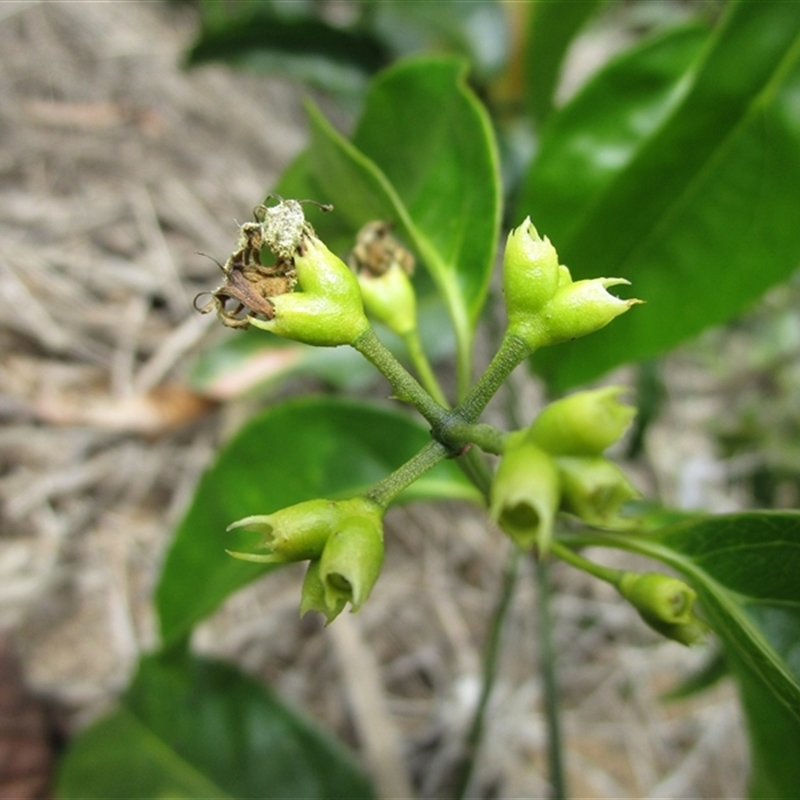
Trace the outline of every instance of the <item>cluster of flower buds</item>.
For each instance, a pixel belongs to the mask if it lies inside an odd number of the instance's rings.
[[[525,550],[537,544],[541,554],[547,552],[557,511],[561,510],[575,515],[592,525],[613,528],[630,524],[620,514],[623,504],[639,495],[619,467],[602,457],[602,453],[622,436],[635,415],[635,409],[619,401],[622,387],[606,387],[599,389],[579,392],[550,404],[528,428],[509,435],[504,441],[503,452],[492,487],[491,516]]]
[[[278,564],[308,560],[309,564],[302,590],[300,610],[302,615],[309,611],[317,611],[323,614],[329,624],[350,602],[353,611],[357,611],[369,595],[378,577],[384,557],[382,507],[363,497],[339,501],[316,499],[300,503],[266,515],[251,516],[232,523],[228,529],[243,529],[259,533],[262,537],[252,552],[227,551],[233,556],[246,561]]]
[[[607,289],[615,285],[628,284],[627,280],[620,278],[602,278],[574,281],[567,267],[559,264],[557,252],[547,237],[541,238],[528,217],[523,223],[509,234],[503,262],[503,288],[508,317],[508,332],[522,340],[531,351],[589,334],[602,328],[639,301],[634,299],[623,300],[610,294]]]

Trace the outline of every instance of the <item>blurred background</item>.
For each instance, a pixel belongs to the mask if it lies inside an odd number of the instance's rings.
[[[140,654],[158,645],[151,596],[165,549],[217,447],[256,409],[292,393],[328,392],[338,381],[323,369],[289,370],[280,349],[226,360],[224,343],[237,336],[192,310],[193,296],[215,286],[238,229],[307,142],[303,99],[310,94],[344,128],[353,120],[364,83],[356,68],[332,76],[305,61],[291,76],[267,63],[267,74],[212,61],[184,68],[197,39],[202,11],[193,3],[7,2],[0,4],[0,736],[0,798],[48,798],[54,759],[70,736],[108,709],[129,681]],[[393,509],[387,520],[387,565],[369,604],[355,619],[345,615],[327,630],[316,617],[297,618],[300,571],[290,567],[239,592],[195,632],[195,649],[234,661],[353,746],[370,767],[368,740],[395,742],[420,797],[445,796],[479,686],[483,643],[501,583],[508,542],[466,506],[439,503]],[[574,797],[742,797],[748,758],[734,686],[725,680],[701,695],[666,703],[661,696],[709,661],[709,648],[688,649],[654,635],[609,587],[556,564],[552,609],[570,788]],[[800,335],[795,282],[774,289],[748,314],[641,368],[617,370],[611,380],[636,384],[647,425],[617,453],[640,489],[670,507],[720,512],[755,507],[795,507],[798,500],[797,396]],[[476,781],[478,796],[546,796],[546,734],[537,654],[534,579],[524,572],[511,608]],[[556,96],[563,101],[599,66],[645,31],[715,4],[625,3],[589,24],[568,52]],[[500,16],[479,21],[472,54],[480,87],[487,85],[513,38],[518,4],[508,4]],[[500,133],[512,188],[537,139],[511,123]],[[530,416],[545,396],[540,382],[521,369],[513,382],[513,401]],[[375,53],[375,62],[431,43],[397,34],[394,53]],[[385,398],[387,387],[365,375],[356,384],[363,393]],[[323,2],[324,13],[347,18],[353,4]],[[513,104],[513,86],[494,85],[494,102]]]

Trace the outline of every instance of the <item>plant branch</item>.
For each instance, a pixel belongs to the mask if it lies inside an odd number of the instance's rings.
[[[431,441],[411,459],[389,475],[374,485],[365,493],[366,497],[372,500],[382,507],[387,508],[397,495],[441,461],[448,457],[449,453],[446,447],[437,441]]]
[[[534,572],[537,588],[538,646],[540,657],[540,666],[543,683],[548,742],[549,777],[553,792],[551,800],[566,800],[567,796],[563,752],[555,663],[556,657],[552,636],[552,622],[550,611],[549,564],[541,559],[534,559]]]
[[[365,333],[359,336],[351,345],[373,364],[387,379],[391,385],[397,399],[412,404],[434,428],[443,427],[450,413],[433,399],[430,395],[381,342],[370,327]]]
[[[454,411],[462,421],[472,423],[476,421],[490,400],[518,365],[526,358],[531,355],[532,351],[521,339],[514,335],[506,333],[498,350],[486,370],[473,388]]]
[[[466,738],[464,757],[457,774],[455,796],[456,800],[463,800],[469,787],[484,730],[488,704],[496,677],[501,635],[510,606],[519,571],[521,551],[514,546],[509,555],[504,572],[499,600],[491,621],[486,648],[482,685],[479,700]]]
[[[443,407],[447,408],[449,404],[439,383],[422,346],[418,331],[415,327],[403,337],[410,358],[420,378],[421,384],[430,394],[433,399]]]

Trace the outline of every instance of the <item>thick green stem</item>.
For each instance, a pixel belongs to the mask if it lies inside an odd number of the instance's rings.
[[[456,800],[462,800],[465,796],[474,771],[477,756],[484,730],[486,714],[491,693],[495,682],[500,651],[501,634],[507,617],[518,575],[521,551],[515,547],[510,552],[504,572],[500,598],[491,621],[486,647],[482,686],[478,703],[466,738],[464,757],[457,774],[455,796]]]
[[[403,337],[408,353],[419,376],[422,385],[430,394],[435,401],[444,407],[448,408],[449,404],[439,383],[422,346],[417,329],[415,328]]]
[[[408,372],[378,338],[371,328],[353,342],[352,346],[373,364],[389,381],[397,399],[412,404],[434,428],[441,428],[446,422],[449,412],[435,401]]]
[[[449,455],[449,451],[440,443],[436,441],[431,441],[411,459],[372,487],[365,496],[385,508],[406,488]]]
[[[461,420],[470,423],[475,422],[491,399],[517,366],[532,353],[531,349],[520,339],[514,335],[507,333],[501,343],[500,347],[484,373],[464,400],[460,403],[455,412]]]
[[[552,620],[550,614],[550,599],[549,566],[546,561],[534,558],[534,566],[537,589],[538,645],[540,660],[540,667],[544,691],[545,713],[547,724],[549,777],[553,792],[551,800],[566,800],[567,795],[563,755],[563,750],[555,664],[556,657],[552,636]]]

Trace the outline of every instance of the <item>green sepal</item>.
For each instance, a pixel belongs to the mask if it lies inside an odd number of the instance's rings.
[[[326,619],[326,625],[330,624],[343,610],[347,602],[344,597],[336,597],[334,604],[330,606],[326,598],[325,586],[320,575],[320,560],[314,560],[309,563],[301,590],[301,599],[299,612],[301,617],[310,611],[318,612],[324,615]]]

